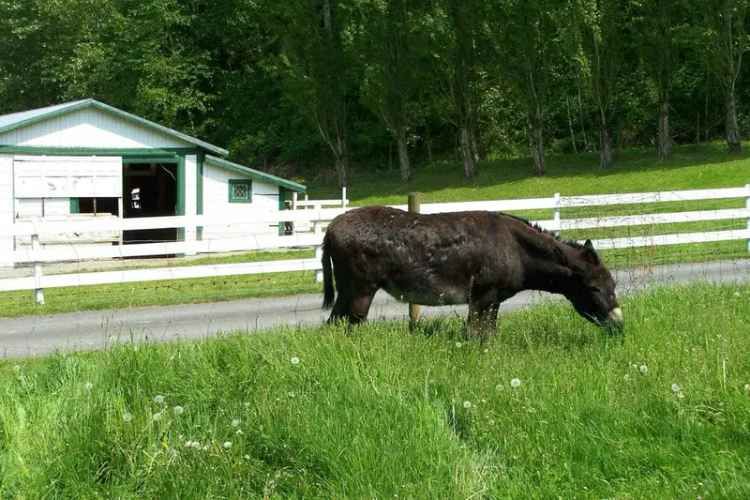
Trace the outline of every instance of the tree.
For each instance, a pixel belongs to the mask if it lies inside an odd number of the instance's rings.
[[[619,78],[624,68],[623,48],[626,43],[626,28],[628,24],[628,5],[626,0],[577,0],[577,13],[576,20],[581,30],[582,47],[593,96],[596,106],[599,129],[600,168],[609,168],[613,162],[614,119]]]
[[[722,89],[724,95],[725,129],[725,137],[730,153],[741,153],[741,140],[737,118],[737,85],[741,72],[743,56],[748,49],[748,38],[745,26],[748,7],[748,0],[707,0],[699,4],[703,10],[706,22],[704,34],[707,62]]]
[[[439,13],[443,16],[443,36],[439,39],[437,72],[438,77],[444,84],[448,94],[451,112],[448,118],[458,129],[458,141],[462,159],[464,176],[471,179],[476,173],[479,156],[477,141],[477,128],[481,81],[479,63],[480,30],[483,17],[484,2],[473,0],[442,0]]]
[[[280,5],[282,25],[278,32],[285,32],[284,49],[287,87],[293,101],[297,103],[313,121],[321,137],[333,154],[340,188],[348,184],[349,148],[347,135],[347,102],[350,92],[350,77],[353,61],[343,39],[346,26],[346,10],[341,2],[334,0],[294,0]]]
[[[380,117],[397,144],[401,180],[410,180],[412,173],[408,149],[408,132],[414,118],[420,79],[425,73],[421,70],[420,49],[424,48],[420,23],[423,19],[418,14],[416,0],[364,0],[360,5],[360,16],[356,32],[358,36],[359,52],[364,67],[361,94],[364,104]]]

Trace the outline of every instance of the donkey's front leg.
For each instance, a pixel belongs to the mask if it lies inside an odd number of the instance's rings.
[[[496,330],[497,318],[499,306],[497,299],[497,292],[494,290],[485,290],[479,293],[473,289],[469,306],[469,312],[467,320],[467,335],[470,337],[479,337],[482,342],[484,342],[488,334],[494,334]]]

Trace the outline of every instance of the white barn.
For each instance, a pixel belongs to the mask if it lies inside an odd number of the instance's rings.
[[[148,217],[152,216],[246,214],[249,223],[245,230],[255,233],[276,232],[279,228],[251,222],[257,213],[281,210],[289,192],[305,192],[306,186],[227,161],[226,150],[92,99],[87,99],[28,111],[0,116],[0,222],[7,223],[32,218],[57,220],[80,217]],[[121,237],[127,242],[220,237],[207,227],[201,235],[191,231],[179,236],[178,230],[131,231],[123,235],[98,235],[102,241]],[[0,235],[0,255],[9,253],[16,245],[23,244],[6,235]]]

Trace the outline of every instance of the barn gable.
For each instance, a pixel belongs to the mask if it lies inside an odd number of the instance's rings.
[[[20,147],[67,148],[197,148],[223,156],[229,154],[226,150],[110,106],[92,99],[87,99],[40,109],[0,116],[0,145]]]

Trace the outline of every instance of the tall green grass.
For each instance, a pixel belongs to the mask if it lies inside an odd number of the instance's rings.
[[[423,323],[413,333],[402,323],[373,323],[347,332],[339,326],[231,336],[197,343],[121,346],[99,353],[59,355],[39,360],[0,363],[0,498],[534,498],[749,498],[750,490],[750,363],[747,358],[750,345],[750,288],[703,286],[656,290],[625,301],[626,337],[607,337],[572,313],[568,305],[547,305],[504,317],[498,336],[485,345],[463,339],[463,325],[457,320]]]

